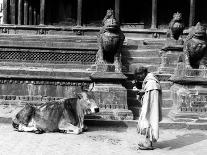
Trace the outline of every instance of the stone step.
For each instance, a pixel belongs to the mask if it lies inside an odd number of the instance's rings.
[[[174,73],[176,66],[172,67],[160,67],[159,69],[159,73],[166,74],[174,74]]]
[[[142,45],[138,46],[138,49],[162,49],[163,46],[161,45]]]
[[[153,39],[145,38],[133,38],[127,37],[126,40],[127,44],[134,45],[158,45],[163,46],[165,42],[165,39],[161,38],[163,39],[156,39],[158,38]]]
[[[23,40],[29,41],[33,41],[37,40],[42,41],[54,41],[59,42],[57,41],[63,42],[61,41],[70,42],[88,42],[97,43],[97,37],[95,36],[81,36],[73,35],[75,36],[69,35],[21,35],[17,34],[19,35],[11,34],[1,34],[0,36],[0,40],[4,40],[25,41]]]
[[[159,54],[159,49],[136,49],[138,50],[128,49],[130,50],[123,51],[122,55],[124,56],[131,57],[157,57],[161,56]]]
[[[165,118],[169,118],[169,112],[173,109],[171,108],[162,108],[162,117]]]
[[[159,57],[123,57],[123,59],[125,59],[129,64],[136,63],[141,63],[152,64],[156,65],[154,64],[159,65],[161,62],[161,58]]]
[[[160,83],[163,91],[164,90],[170,90],[171,87],[173,83],[169,81],[160,81]]]
[[[162,95],[163,99],[171,99],[171,91],[169,90],[162,90]]]
[[[172,108],[173,107],[173,103],[172,99],[168,98],[170,99],[163,99],[162,103],[162,107],[165,108]]]
[[[162,90],[162,98],[166,100],[171,100],[171,91],[169,90]],[[135,98],[136,100],[137,91],[135,91],[132,89],[127,89],[127,97],[131,98]]]
[[[52,42],[48,41],[44,42],[40,41],[29,41],[23,40],[25,41],[17,40],[16,41],[10,40],[0,40],[0,48],[10,47],[11,48],[22,48],[20,47],[29,48],[36,48],[53,49],[62,49],[60,50],[69,49],[77,49],[88,50],[92,50],[97,51],[98,49],[97,43],[90,43],[66,42]]]
[[[127,64],[128,68],[128,72],[132,74],[134,74],[135,69],[139,66],[143,66],[147,67],[149,72],[154,72],[158,71],[159,64],[155,64],[143,63],[133,63],[131,64]],[[125,65],[124,61],[123,64],[124,65]]]
[[[141,103],[134,97],[128,97],[127,102],[129,107],[130,106],[137,107],[141,107]],[[171,108],[173,106],[173,102],[170,98],[168,99],[162,99],[162,107],[167,108]]]

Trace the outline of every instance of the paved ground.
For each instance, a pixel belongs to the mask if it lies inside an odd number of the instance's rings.
[[[10,125],[4,124],[0,124],[0,155],[135,155],[139,154],[150,155],[167,155],[181,155],[185,154],[190,155],[199,155],[207,153],[207,131],[197,130],[188,130],[184,129],[176,130],[160,130],[160,137],[159,141],[156,145],[156,149],[152,151],[145,151],[137,150],[136,145],[137,137],[135,128],[116,128],[118,129],[110,128],[90,128],[89,131],[79,135],[75,135],[56,133],[48,133],[40,135],[36,135],[32,133],[23,133],[14,131]]]

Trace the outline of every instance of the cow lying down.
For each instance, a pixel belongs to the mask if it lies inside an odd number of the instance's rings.
[[[78,134],[86,130],[86,126],[84,124],[84,115],[89,114],[95,113],[99,111],[99,109],[95,103],[91,98],[89,101],[87,92],[82,92],[77,98],[73,98],[63,99],[56,101],[50,101],[45,103],[38,107],[36,107],[30,104],[26,104],[24,108],[17,113],[13,119],[12,122],[13,127],[19,131],[24,132],[22,131],[39,133],[50,132],[54,132],[69,133]]]

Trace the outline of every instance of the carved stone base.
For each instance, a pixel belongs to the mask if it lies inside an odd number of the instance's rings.
[[[133,120],[133,116],[131,111],[126,109],[105,109],[101,108],[99,113],[96,114],[92,116],[86,116],[86,118],[102,119],[107,120]]]
[[[92,82],[93,81],[94,82],[94,86],[92,90],[93,94],[93,97],[95,101],[101,109],[100,116],[105,119],[114,120],[125,120],[133,119],[132,111],[128,110],[127,99],[127,92],[126,88],[122,86],[121,82],[126,78],[122,73],[108,72],[96,72],[91,75]]]
[[[177,121],[187,121],[185,122],[192,121],[197,121],[201,119],[206,119],[207,117],[207,103],[206,105],[207,99],[207,89],[205,85],[201,85],[191,84],[187,85],[179,84],[174,84],[171,88],[171,94],[173,101],[173,108],[169,114],[169,116],[172,120]]]
[[[171,111],[168,116],[174,121],[177,122],[191,122],[199,119],[199,114],[197,113],[189,112],[175,111]]]
[[[179,45],[175,44],[169,45],[166,43],[167,45],[164,46],[160,52],[161,58],[161,64],[159,68],[159,72],[162,73],[164,73],[173,74],[178,62],[181,54],[183,51],[183,45]]]

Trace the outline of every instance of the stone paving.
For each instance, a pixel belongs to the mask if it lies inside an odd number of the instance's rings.
[[[78,135],[65,134],[57,133],[47,133],[38,135],[31,133],[19,132],[15,131],[10,125],[6,124],[0,124],[0,155],[138,155],[136,154],[153,155],[181,155],[185,154],[192,155],[199,155],[207,153],[207,131],[200,130],[172,129],[165,130],[161,128],[159,141],[156,145],[156,149],[151,151],[145,151],[137,150],[136,145],[137,140],[136,129],[134,128],[104,128],[90,127],[88,132]]]

